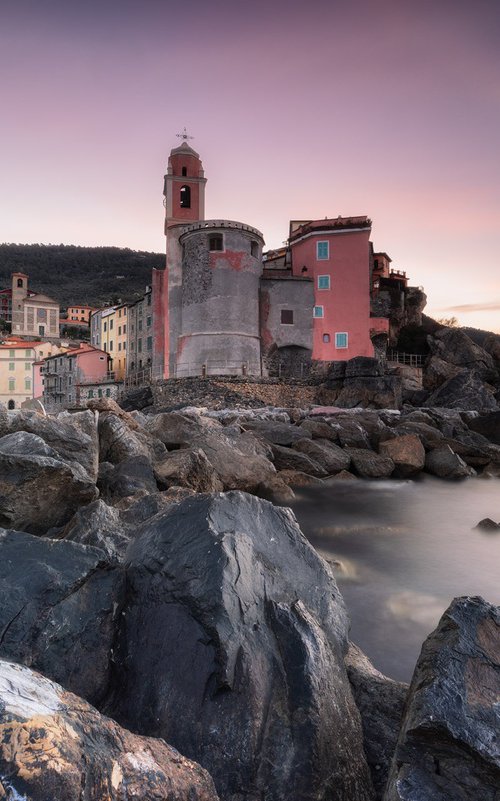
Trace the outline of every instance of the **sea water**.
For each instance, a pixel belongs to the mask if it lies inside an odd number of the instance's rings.
[[[500,522],[500,479],[469,479],[459,482],[448,482],[426,477],[416,481],[340,481],[327,487],[301,490],[293,507],[302,530],[317,550],[330,562],[347,605],[351,621],[350,639],[361,647],[378,669],[395,679],[409,681],[423,641],[435,627],[442,613],[455,596],[480,595],[492,604],[500,604],[500,532],[489,533],[474,528],[485,516]]]

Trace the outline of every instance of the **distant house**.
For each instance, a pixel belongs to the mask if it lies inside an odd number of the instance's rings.
[[[27,337],[32,338],[39,337],[44,340],[57,339],[59,335],[59,303],[43,294],[30,293],[28,289],[28,275],[21,273],[14,273],[12,277],[11,298],[11,330],[13,335],[17,337]]]
[[[119,305],[95,310],[90,314],[90,341],[93,346],[101,348],[110,356],[111,362],[110,369],[118,380],[125,378],[127,362],[127,339],[128,309],[126,304]]]
[[[96,310],[95,307],[84,305],[79,305],[77,306],[71,306],[67,308],[67,316],[65,321],[61,320],[63,322],[76,323],[83,326],[88,326],[90,321],[90,315]]]
[[[0,344],[0,402],[4,403],[8,409],[16,409],[21,407],[22,403],[41,394],[40,385],[36,364],[40,362],[48,356],[60,353],[63,347],[51,342],[31,341],[9,337]]]
[[[75,406],[85,406],[87,398],[104,396],[115,397],[117,392],[114,374],[110,372],[110,356],[104,351],[82,342],[79,348],[74,348],[63,354],[52,356],[44,360],[42,371],[44,386],[42,400],[44,404],[50,411]]]

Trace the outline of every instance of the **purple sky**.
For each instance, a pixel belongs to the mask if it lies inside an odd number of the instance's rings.
[[[186,125],[202,158],[207,178],[206,215],[245,221],[263,231],[268,247],[278,247],[287,236],[289,219],[365,214],[372,218],[374,248],[390,253],[394,267],[408,271],[412,283],[426,287],[429,313],[437,317],[456,315],[461,323],[500,331],[500,282],[498,234],[500,217],[500,4],[497,0],[324,0],[254,0],[250,3],[107,0],[3,0],[0,21],[2,175],[0,183],[0,241],[126,246],[136,249],[164,251],[162,181],[170,149],[180,143],[175,135]]]

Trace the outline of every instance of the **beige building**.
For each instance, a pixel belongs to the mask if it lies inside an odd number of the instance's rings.
[[[16,337],[39,337],[43,339],[55,339],[59,337],[59,304],[54,300],[43,294],[28,294],[28,275],[21,273],[13,273],[12,278],[12,318],[11,327],[12,335]]]
[[[11,338],[0,344],[0,402],[4,403],[8,409],[19,409],[22,403],[33,398],[35,386],[34,371],[34,363],[56,353],[61,352],[62,348],[54,343],[37,341],[21,340]]]
[[[111,358],[110,369],[114,374],[117,381],[123,379],[126,373],[127,359],[127,323],[128,319],[127,306],[123,304],[118,306],[100,309],[92,313],[90,319],[90,325],[91,345],[100,348],[109,354]]]

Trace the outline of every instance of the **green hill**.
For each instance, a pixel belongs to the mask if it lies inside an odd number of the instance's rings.
[[[37,292],[43,293],[59,301],[61,307],[82,304],[98,306],[110,305],[120,301],[127,302],[133,301],[144,292],[146,285],[151,284],[152,267],[163,269],[166,255],[113,247],[84,247],[69,245],[44,245],[0,244],[0,288],[10,288],[12,272],[23,272],[29,275],[29,287]]]

